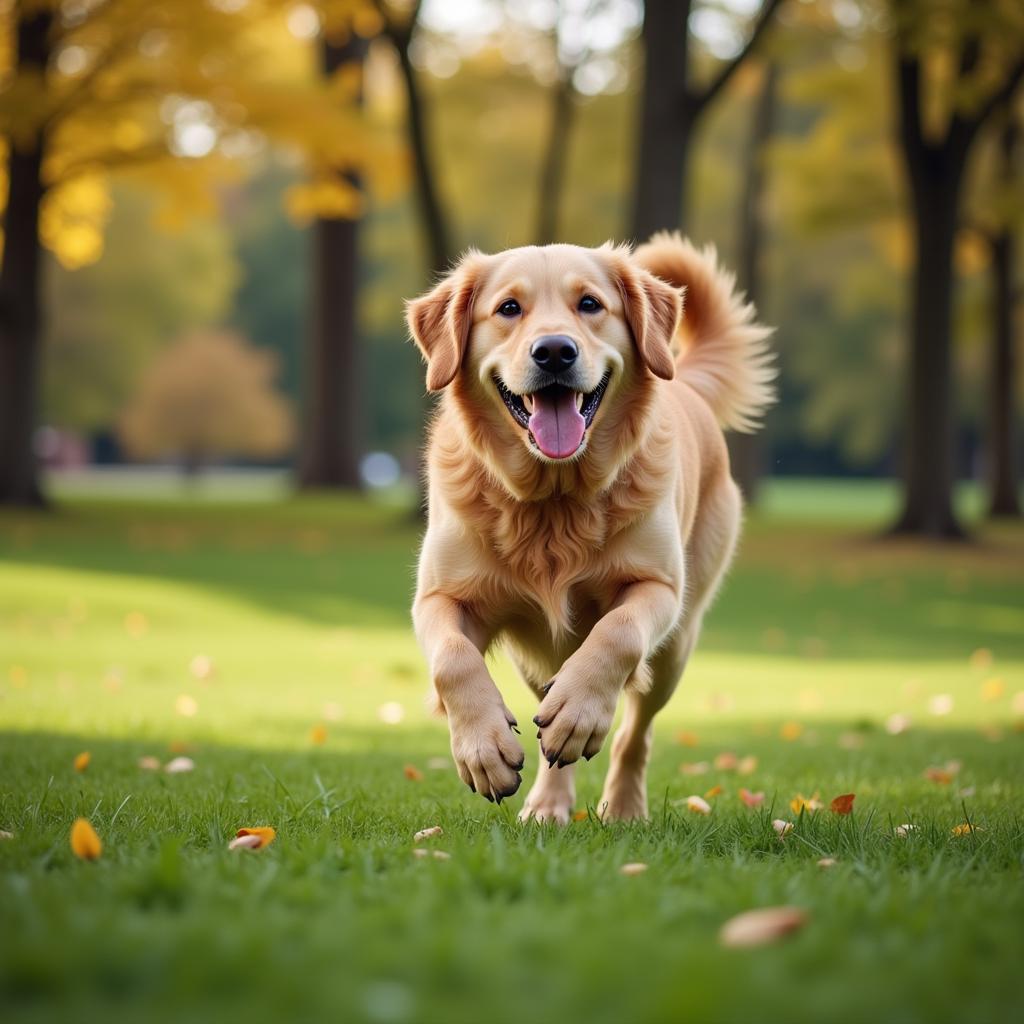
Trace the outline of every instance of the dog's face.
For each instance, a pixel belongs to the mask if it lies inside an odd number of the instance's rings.
[[[585,452],[589,429],[632,376],[650,373],[667,380],[673,376],[673,361],[669,347],[681,312],[680,292],[632,264],[627,250],[608,246],[597,249],[556,245],[515,249],[491,257],[471,252],[433,292],[408,304],[409,329],[428,361],[427,385],[432,391],[446,387],[458,375],[477,398],[492,405],[497,429],[515,433],[536,458],[547,461],[569,460]]]

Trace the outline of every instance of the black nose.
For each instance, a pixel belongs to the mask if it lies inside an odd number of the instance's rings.
[[[558,374],[570,368],[575,362],[579,354],[577,345],[570,337],[562,335],[546,335],[535,341],[531,348],[531,356],[538,367],[552,374]]]

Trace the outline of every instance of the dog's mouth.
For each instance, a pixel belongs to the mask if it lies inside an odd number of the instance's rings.
[[[608,370],[594,390],[588,393],[576,391],[562,384],[554,383],[531,393],[520,395],[513,393],[498,376],[494,378],[499,395],[516,423],[528,432],[530,441],[549,459],[564,459],[573,456],[582,446],[586,431],[590,427],[607,389],[612,373]]]

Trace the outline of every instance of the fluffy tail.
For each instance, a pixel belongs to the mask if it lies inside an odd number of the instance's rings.
[[[713,245],[699,250],[677,233],[660,232],[635,251],[634,260],[650,272],[677,287],[685,287],[682,335],[684,348],[677,364],[677,374],[705,399],[723,428],[749,433],[757,430],[764,412],[776,400],[772,382],[776,375],[774,356],[767,342],[772,330],[755,322],[755,310],[735,288],[735,276],[720,268]]]

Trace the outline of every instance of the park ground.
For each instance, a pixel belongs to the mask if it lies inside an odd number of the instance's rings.
[[[471,795],[448,764],[445,728],[423,708],[427,679],[407,621],[417,533],[406,509],[372,501],[196,495],[194,499],[69,496],[48,516],[0,515],[0,827],[12,836],[0,843],[0,996],[5,1021],[234,1021],[459,1022],[830,1021],[1008,1021],[1024,1017],[1024,528],[979,526],[975,544],[938,547],[877,539],[893,496],[880,485],[788,482],[769,489],[679,692],[657,725],[649,823],[604,826],[594,814],[607,752],[578,771],[579,810],[592,812],[564,829],[520,825],[515,816],[526,790],[498,807]],[[723,948],[717,934],[727,918],[749,908],[786,904],[804,909],[806,926],[780,943],[746,950]],[[100,860],[77,860],[68,833],[80,815],[92,822],[104,845]],[[500,657],[494,674],[521,723],[532,715],[526,692]],[[272,825],[277,839],[263,850],[228,852],[237,828]],[[437,824],[444,834],[420,844],[450,858],[414,857],[413,832]],[[193,771],[144,770],[140,758],[166,762],[189,757]],[[748,809],[737,797],[740,787],[766,794],[763,806]],[[832,814],[830,799],[856,793],[850,816]],[[815,813],[790,807],[799,793],[824,803]],[[687,811],[688,795],[707,796],[709,816]],[[618,869],[635,861],[648,869],[630,877]],[[771,820],[795,824],[781,841]],[[538,761],[530,744],[526,783]]]

